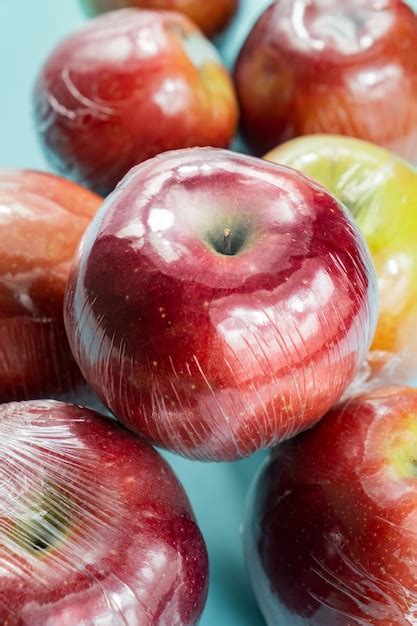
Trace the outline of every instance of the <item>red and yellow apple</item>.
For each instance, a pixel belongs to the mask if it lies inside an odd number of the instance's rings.
[[[193,146],[208,145],[227,147],[233,138],[237,122],[237,104],[231,80],[214,47],[188,18],[176,12],[127,9],[108,13],[91,21],[86,27],[66,38],[51,54],[39,74],[34,91],[34,107],[37,130],[47,158],[58,171],[105,195],[112,190],[131,167],[166,150]]]
[[[25,170],[0,170],[0,402],[59,394],[74,389],[83,379],[72,357],[65,332],[62,312],[64,293],[71,261],[82,234],[97,211],[102,199],[89,191],[65,179],[41,172]]]
[[[331,410],[316,428],[277,448],[257,479],[250,503],[250,515],[245,531],[245,544],[247,563],[259,604],[269,625],[288,624],[299,626],[350,626],[357,623],[372,626],[403,626],[417,623],[417,472],[416,468],[417,426],[417,389],[392,387],[354,398]]]
[[[235,70],[236,84],[241,107],[242,127],[249,143],[259,155],[292,137],[318,133],[342,134],[361,138],[381,145],[417,163],[417,56],[414,51],[417,34],[417,16],[402,0],[310,0],[306,2],[295,0],[277,0],[265,11],[249,35],[240,53]]]
[[[417,173],[411,166],[384,149],[360,140],[338,136],[316,135],[295,139],[285,143],[265,156],[267,160],[293,167],[310,176],[322,184],[347,206],[357,221],[370,249],[376,267],[379,290],[379,320],[372,348],[382,353],[377,360],[383,362],[393,354],[401,355],[401,368],[404,381],[416,379],[417,373],[417,250]]]
[[[168,152],[133,169],[110,196],[87,232],[73,264],[66,293],[65,318],[70,345],[83,374],[107,407],[127,426],[153,442],[184,455],[209,460],[231,460],[248,455],[312,425],[339,399],[365,356],[373,336],[376,319],[376,281],[370,257],[359,232],[347,212],[326,190],[296,171],[228,151],[207,148]]]
[[[208,578],[207,551],[185,493],[167,463],[151,448],[131,434],[85,408],[52,401],[34,401],[0,405],[0,623],[9,626],[74,626],[84,624],[134,624],[146,626],[191,626],[197,622],[205,603]]]
[[[153,9],[174,10],[183,13],[197,25],[206,35],[210,37],[223,30],[235,14],[238,8],[239,0],[212,0],[208,1],[196,0],[81,0],[82,4],[89,15],[96,15],[108,11],[132,7],[142,9]]]

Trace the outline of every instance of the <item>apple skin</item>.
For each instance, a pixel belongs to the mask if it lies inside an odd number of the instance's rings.
[[[105,14],[89,22],[87,26],[63,40],[51,54],[41,70],[34,89],[34,107],[36,126],[46,157],[54,168],[90,188],[104,195],[110,192],[131,167],[166,150],[201,145],[228,147],[236,130],[238,111],[232,81],[214,47],[188,18],[175,12],[126,9]]]
[[[0,402],[56,395],[73,390],[83,382],[82,376],[71,354],[65,332],[62,309],[65,289],[71,261],[81,237],[103,200],[89,191],[67,180],[50,174],[28,170],[0,170]]]
[[[209,460],[232,460],[249,455],[312,425],[336,402],[354,376],[371,343],[376,321],[376,286],[373,266],[359,231],[343,207],[321,187],[298,172],[243,155],[215,148],[170,151],[132,170],[105,203],[86,234],[72,267],[65,297],[64,316],[71,348],[84,376],[106,406],[128,427],[144,435],[148,440],[186,456]],[[226,230],[230,232],[231,254],[222,253]]]
[[[88,15],[96,15],[108,11],[132,7],[142,9],[153,9],[174,10],[183,13],[197,25],[203,32],[206,36],[211,37],[223,30],[230,21],[237,11],[239,4],[239,0],[212,0],[209,2],[201,2],[201,0],[80,0]]]
[[[417,488],[415,452],[417,443],[417,390],[412,388],[390,387],[357,397],[331,410],[316,428],[277,448],[257,479],[251,498],[249,519],[245,529],[246,559],[259,604],[269,625],[348,626],[359,624],[382,626],[399,626],[416,623],[417,566]]]
[[[340,136],[315,135],[295,139],[283,144],[265,156],[267,160],[295,168],[310,176],[322,184],[347,206],[356,219],[370,249],[376,269],[379,289],[379,318],[372,349],[381,353],[378,361],[384,362],[394,354],[401,355],[401,374],[403,382],[411,382],[417,378],[417,337],[415,332],[417,322],[417,174],[411,166],[384,149],[364,141]]]
[[[279,0],[267,8],[254,27],[243,46],[235,68],[235,80],[241,107],[242,128],[249,143],[257,154],[262,154],[283,142],[297,136],[320,133],[339,134],[357,137],[383,146],[416,163],[417,159],[417,56],[409,51],[414,49],[417,36],[417,15],[401,0],[335,0],[328,2],[317,0],[301,3],[296,0]]]
[[[204,606],[207,591],[208,563],[206,548],[185,493],[169,466],[155,451],[133,435],[88,409],[55,401],[34,401],[0,405],[0,483],[8,487],[0,491],[0,623],[9,626],[73,626],[77,624],[137,624],[149,626],[190,626],[196,623]]]

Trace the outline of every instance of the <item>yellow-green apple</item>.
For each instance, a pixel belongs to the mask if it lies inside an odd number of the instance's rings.
[[[239,0],[211,0],[207,2],[199,0],[81,0],[81,3],[89,15],[96,15],[101,13],[107,11],[131,7],[143,9],[153,9],[174,10],[185,14],[208,36],[212,36],[224,29],[238,9]]]
[[[246,558],[255,591],[268,625],[315,626],[405,626],[417,623],[417,461],[417,389],[392,387],[380,389],[345,402],[330,411],[314,429],[276,448],[257,480],[250,499],[245,535]]]
[[[214,47],[185,15],[175,12],[126,9],[105,14],[89,22],[87,26],[64,39],[50,55],[40,72],[34,89],[34,107],[37,130],[47,158],[57,170],[103,194],[110,192],[131,167],[165,150],[193,146],[208,145],[227,147],[234,135],[237,122],[237,105],[232,82]]]
[[[211,460],[232,460],[255,452],[312,425],[338,400],[365,356],[374,332],[376,317],[376,285],[374,271],[364,241],[348,212],[323,188],[297,171],[224,150],[205,148],[168,152],[133,169],[107,200],[85,236],[74,261],[66,292],[65,321],[70,343],[81,370],[98,395],[122,422],[151,441],[184,455]]]
[[[133,435],[88,409],[59,402],[38,400],[0,405],[0,624],[7,626],[65,626],[96,625],[191,626],[197,622],[205,603],[208,568],[206,548],[184,491],[168,465],[155,451]]]
[[[386,150],[364,141],[338,136],[317,135],[295,139],[285,143],[266,155],[265,159],[296,168],[312,177],[334,193],[348,208],[356,219],[369,246],[377,271],[380,304],[379,319],[373,349],[382,352],[380,361],[384,362],[392,354],[401,354],[401,376],[411,380],[417,376],[417,254],[417,174],[411,166]]]
[[[417,163],[417,55],[413,53],[417,36],[417,15],[402,0],[278,0],[268,7],[250,33],[240,53],[235,70],[236,85],[241,107],[242,126],[247,139],[254,150],[260,154],[295,136],[319,133],[343,134],[364,139],[381,145]]]
[[[62,313],[64,293],[71,260],[81,237],[101,203],[101,198],[74,183],[50,174],[27,170],[0,170],[0,402],[61,394],[74,389],[82,382],[82,377],[72,357],[66,337]]]

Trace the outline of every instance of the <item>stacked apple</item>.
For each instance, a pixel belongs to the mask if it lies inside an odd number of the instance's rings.
[[[110,196],[86,232],[69,276],[64,313],[69,342],[83,375],[101,399],[123,423],[156,444],[191,457],[209,460],[233,460],[270,446],[312,425],[337,401],[352,380],[371,343],[376,323],[376,288],[374,270],[360,233],[348,214],[335,198],[302,174],[247,156],[209,148],[168,152],[133,169]]]
[[[245,545],[248,565],[254,588],[268,625],[321,626],[349,626],[355,624],[375,626],[405,626],[417,623],[417,489],[416,485],[417,411],[417,389],[391,387],[358,397],[333,409],[315,429],[278,447],[258,478],[252,497],[252,506],[245,533]]]
[[[45,397],[75,390],[82,382],[82,377],[72,357],[65,333],[62,314],[64,293],[71,261],[81,236],[101,203],[101,198],[71,182],[53,175],[34,171],[0,170],[0,402],[30,398]]]
[[[396,354],[399,358],[399,375],[403,382],[417,380],[417,337],[415,331],[417,327],[417,173],[411,166],[387,151],[372,144],[356,139],[325,135],[315,135],[289,141],[266,155],[266,159],[298,169],[321,183],[339,198],[355,217],[365,237],[375,264],[378,280],[380,307],[378,325],[372,348],[375,352],[371,355],[374,369],[391,363]]]
[[[260,154],[295,136],[317,133],[343,134],[364,139],[381,145],[417,163],[417,57],[413,52],[417,35],[417,17],[409,6],[401,0],[277,0],[264,12],[249,35],[240,53],[235,70],[236,85],[241,107],[242,125],[246,137],[251,147]]]
[[[237,9],[238,0],[84,0],[89,14],[106,13],[63,41],[45,62],[34,87],[34,109],[38,134],[49,162],[76,182],[30,170],[0,172],[0,403],[0,471],[0,623],[9,626],[66,626],[87,625],[191,626],[197,623],[205,604],[208,576],[207,550],[185,494],[169,467],[149,444],[159,445],[189,458],[231,461],[278,444],[255,484],[246,529],[246,554],[255,592],[268,624],[397,626],[417,623],[417,488],[416,484],[417,390],[392,386],[354,397],[349,388],[372,345],[374,372],[400,358],[402,380],[417,375],[417,174],[409,164],[379,146],[338,135],[309,136],[282,144],[263,160],[227,151],[238,122],[238,109],[232,81],[213,47],[190,18],[210,37],[224,27]],[[401,0],[278,0],[261,16],[244,45],[234,70],[244,132],[253,150],[260,153],[293,136],[329,132],[365,138],[417,161],[417,60],[412,53],[417,37],[417,18]],[[114,416],[112,422],[86,408],[42,398],[57,397],[87,383]],[[78,183],[109,197],[104,200]]]
[[[39,74],[34,90],[34,110],[38,132],[47,158],[56,169],[102,194],[112,191],[123,175],[133,166],[165,150],[204,145],[227,147],[233,138],[237,121],[237,105],[231,80],[214,47],[185,15],[172,11],[154,11],[127,9],[108,13],[91,21],[89,25],[65,39],[52,53]]]
[[[130,7],[144,9],[153,9],[174,10],[185,14],[208,36],[212,36],[222,30],[227,24],[236,12],[238,8],[239,0],[210,0],[210,2],[201,2],[201,0],[81,0],[82,5],[84,6],[88,14],[93,15],[108,11]]]
[[[204,605],[207,589],[207,555],[205,545],[192,513],[187,497],[169,467],[156,452],[138,439],[87,409],[52,401],[33,401],[0,405],[0,623],[9,626],[77,626],[83,624],[122,624],[190,626],[196,623]]]

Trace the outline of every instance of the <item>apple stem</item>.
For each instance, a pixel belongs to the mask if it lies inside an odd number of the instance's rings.
[[[223,233],[224,237],[223,243],[224,253],[226,255],[231,255],[232,253],[232,240],[231,236],[232,232],[230,228],[226,228]]]

